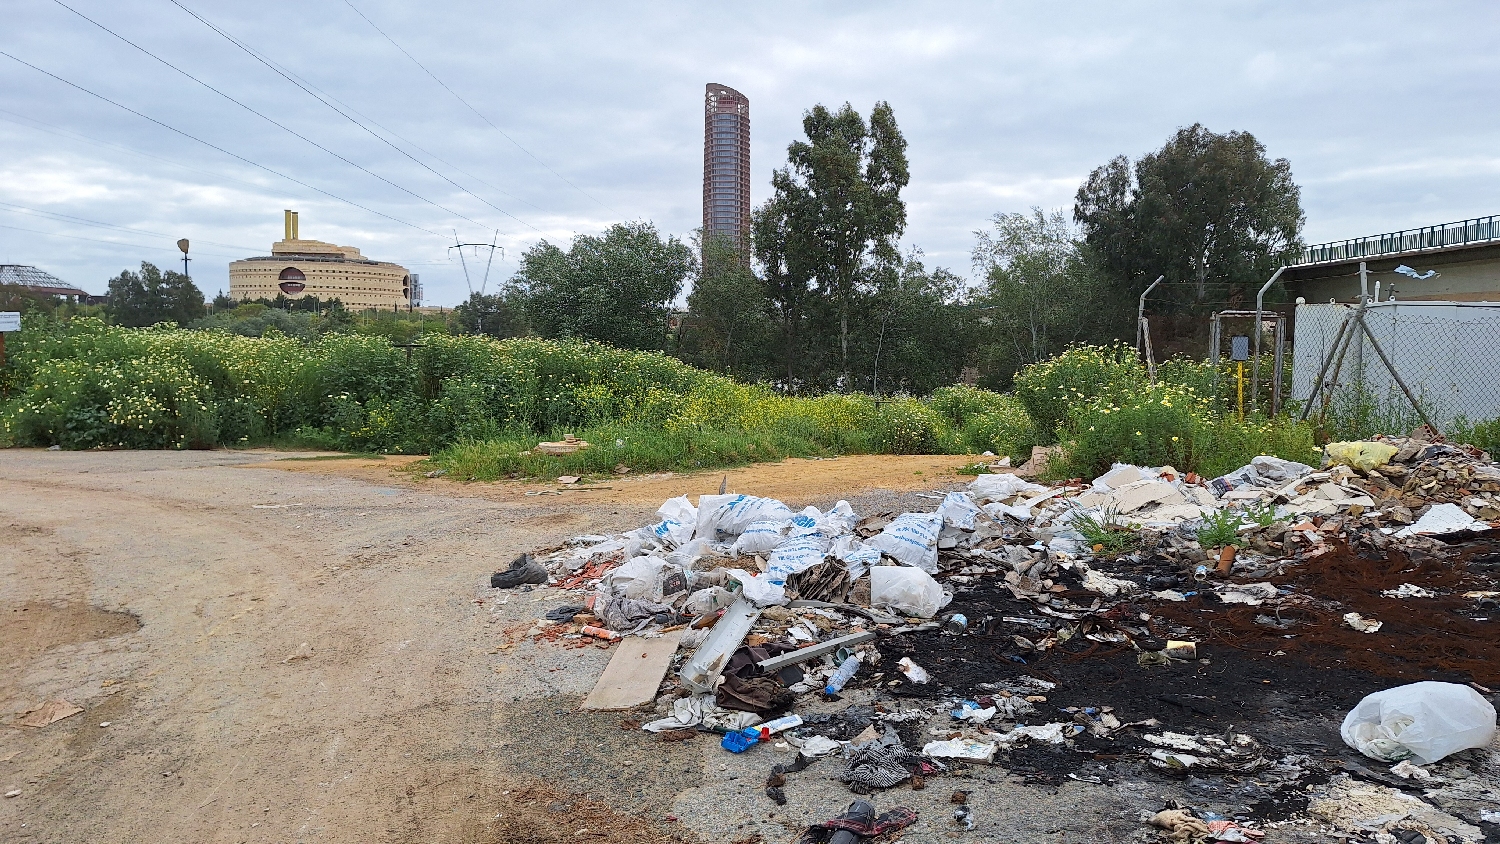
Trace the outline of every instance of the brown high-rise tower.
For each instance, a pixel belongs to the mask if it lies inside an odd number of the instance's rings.
[[[703,231],[705,240],[716,235],[731,235],[741,247],[748,244],[750,227],[750,123],[748,98],[733,89],[716,83],[706,85],[703,202]]]

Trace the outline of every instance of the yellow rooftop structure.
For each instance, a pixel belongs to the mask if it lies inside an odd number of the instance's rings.
[[[287,209],[284,213],[284,238],[272,244],[270,255],[234,261],[229,265],[230,297],[238,301],[275,298],[279,295],[295,298],[311,295],[323,300],[339,299],[346,308],[353,310],[403,308],[408,304],[411,288],[410,273],[398,264],[366,259],[358,248],[299,238],[298,213]]]

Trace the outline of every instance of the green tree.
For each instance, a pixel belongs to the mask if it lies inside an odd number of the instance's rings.
[[[780,335],[778,344],[784,376],[781,388],[795,392],[797,362],[803,358],[803,330],[814,295],[809,271],[801,251],[792,252],[788,247],[790,238],[790,214],[785,197],[775,197],[756,209],[752,215],[752,227],[754,256],[761,267],[761,284],[770,313]]]
[[[455,330],[461,333],[482,334],[498,338],[506,338],[520,336],[526,333],[523,305],[517,292],[513,289],[495,294],[471,293],[469,299],[453,308],[451,321]]]
[[[756,380],[765,374],[772,330],[768,315],[769,303],[759,280],[751,270],[749,258],[732,237],[718,235],[703,239],[700,233],[702,259],[687,301],[689,314],[684,328],[680,356],[696,366],[737,376],[746,380]]]
[[[817,284],[820,294],[832,305],[838,324],[840,371],[846,387],[850,376],[850,318],[860,295],[878,266],[899,263],[897,242],[906,224],[906,210],[900,192],[909,182],[906,146],[888,102],[877,102],[868,123],[847,103],[835,113],[820,104],[804,115],[803,126],[807,141],[794,141],[788,148],[788,166],[773,173],[770,213],[782,217],[775,227],[785,230],[785,260],[795,278],[804,274]]]
[[[1054,356],[1071,343],[1082,341],[1102,342],[1117,335],[1128,311],[1120,294],[1103,281],[1074,227],[1061,209],[1049,213],[1034,207],[1030,213],[1001,213],[993,216],[991,230],[975,232],[976,244],[972,254],[973,267],[984,276],[984,286],[972,303],[981,312],[982,354],[991,384],[1003,385],[1019,367]]]
[[[1158,274],[1179,285],[1162,298],[1191,309],[1245,298],[1300,249],[1300,233],[1305,218],[1300,205],[1300,194],[1287,159],[1268,160],[1264,146],[1248,132],[1213,133],[1198,124],[1178,131],[1160,150],[1147,154],[1133,165],[1122,155],[1092,172],[1077,193],[1073,217],[1084,229],[1086,241],[1114,282],[1138,293]]]
[[[857,379],[859,386],[877,394],[899,391],[920,394],[955,383],[960,377],[972,347],[973,331],[972,311],[963,304],[964,280],[944,268],[925,269],[919,250],[915,250],[897,267],[885,267],[873,275],[870,290],[863,298],[859,349],[860,372],[869,374],[868,380]]]
[[[670,304],[695,266],[691,248],[674,237],[662,238],[654,226],[646,221],[614,225],[601,237],[577,236],[567,252],[544,240],[523,254],[520,268],[512,282],[524,297],[527,322],[542,338],[575,338],[596,340],[624,348],[654,350],[665,348]]]
[[[206,314],[204,295],[187,276],[170,270],[164,273],[151,263],[142,261],[140,274],[126,270],[109,281],[105,309],[116,324],[131,327],[147,326],[170,321],[184,326]]]

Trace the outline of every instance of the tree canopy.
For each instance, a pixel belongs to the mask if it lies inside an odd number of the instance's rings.
[[[164,273],[151,263],[142,261],[140,274],[125,270],[108,282],[106,310],[116,324],[129,327],[147,326],[170,321],[184,326],[206,314],[204,295],[187,276],[170,270]]]
[[[525,300],[525,316],[532,329],[542,337],[589,339],[633,349],[663,349],[667,341],[669,307],[695,266],[691,248],[673,236],[663,240],[655,227],[646,221],[613,225],[602,237],[579,235],[566,252],[544,239],[523,254],[520,268],[511,281]]]
[[[1178,131],[1160,150],[1143,156],[1133,165],[1122,155],[1093,171],[1077,192],[1073,218],[1083,226],[1086,242],[1113,283],[1138,293],[1160,274],[1172,283],[1160,298],[1182,307],[1197,309],[1242,300],[1299,250],[1304,214],[1287,159],[1268,160],[1264,146],[1249,132],[1213,133],[1198,123]]]
[[[847,382],[850,375],[850,317],[861,289],[870,283],[874,271],[881,265],[892,266],[899,262],[898,239],[905,229],[906,211],[900,192],[909,182],[906,144],[888,103],[877,102],[868,123],[847,103],[835,113],[820,104],[804,114],[803,127],[807,140],[789,144],[787,166],[774,172],[772,182],[774,196],[760,216],[774,215],[774,219],[762,219],[757,227],[785,233],[785,243],[775,245],[790,280],[810,279],[834,309],[837,316],[841,373]]]

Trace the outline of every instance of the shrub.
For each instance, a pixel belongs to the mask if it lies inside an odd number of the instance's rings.
[[[1193,471],[1211,478],[1244,466],[1252,457],[1267,454],[1301,462],[1313,461],[1317,454],[1311,426],[1283,417],[1272,419],[1253,415],[1242,421],[1213,413],[1213,402],[1186,388],[1158,382],[1121,401],[1097,400],[1077,408],[1065,426],[1064,458],[1053,463],[1049,474],[1065,477],[1094,477],[1108,470],[1114,461],[1147,466],[1170,465],[1182,471]]]
[[[969,417],[963,426],[961,433],[962,442],[971,453],[990,451],[998,455],[1008,455],[1015,461],[1024,461],[1030,457],[1032,447],[1039,442],[1037,430],[1030,416],[1019,400],[1013,396],[999,396],[991,410]]]
[[[1456,442],[1471,444],[1493,455],[1500,454],[1500,418],[1472,424],[1462,415],[1454,420],[1448,438]]]
[[[1080,345],[1071,347],[1056,357],[1026,366],[1015,377],[1015,394],[1029,414],[1042,441],[1054,442],[1060,426],[1066,422],[1072,408],[1095,401],[1116,402],[1147,386],[1145,367],[1137,360],[1133,349],[1123,343],[1110,346]]]

